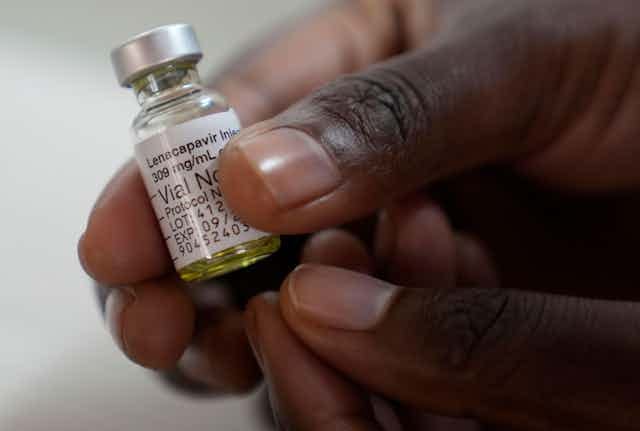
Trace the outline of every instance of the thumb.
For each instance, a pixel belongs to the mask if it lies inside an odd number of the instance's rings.
[[[226,149],[220,164],[220,181],[226,199],[238,215],[252,225],[266,230],[285,233],[301,233],[337,225],[365,214],[430,181],[476,165],[528,151],[526,145],[515,141],[526,127],[536,101],[536,87],[526,83],[514,68],[506,69],[501,59],[522,54],[497,52],[490,42],[476,43],[461,40],[460,44],[414,53],[377,66],[360,74],[344,77],[321,89],[279,116],[245,130]]]
[[[529,429],[636,429],[640,419],[637,409],[639,376],[637,370],[640,353],[637,337],[640,324],[640,308],[637,304],[536,294],[506,289],[409,289],[391,285],[364,275],[336,268],[304,265],[291,274],[282,290],[281,308],[287,324],[306,346],[329,365],[369,390],[411,406],[450,416],[471,416],[482,421]]]
[[[239,216],[256,227],[280,233],[299,233],[336,225],[358,217],[430,181],[487,162],[511,157],[531,150],[530,141],[522,139],[536,115],[542,90],[555,72],[549,73],[548,54],[533,52],[532,43],[520,22],[508,25],[495,26],[444,38],[425,48],[396,58],[354,75],[348,75],[320,89],[275,118],[246,129],[228,145],[220,163],[220,182],[227,201]],[[530,75],[540,77],[534,81],[526,78]]]
[[[490,162],[512,161],[523,172],[551,185],[585,191],[597,191],[634,187],[640,183],[636,137],[640,131],[636,118],[639,111],[635,81],[638,19],[630,12],[632,2],[510,1],[508,7],[477,7],[475,16],[451,20],[425,47],[327,85],[273,119],[246,130],[229,145],[220,163],[220,183],[228,203],[243,220],[265,230],[283,233],[301,233],[334,226],[363,215],[427,183]]]

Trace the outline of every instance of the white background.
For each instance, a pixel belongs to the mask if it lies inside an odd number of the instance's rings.
[[[0,431],[218,430],[244,431],[260,429],[250,400],[193,400],[179,396],[159,384],[150,373],[128,362],[115,348],[100,319],[89,281],[82,272],[76,258],[76,242],[84,227],[88,212],[106,180],[132,152],[127,129],[137,107],[133,95],[117,86],[108,58],[110,48],[136,33],[161,24],[186,21],[196,26],[206,54],[201,71],[213,70],[242,45],[291,16],[297,15],[310,6],[311,0],[156,1],[142,0],[89,1],[85,0],[28,1],[0,0],[0,227],[0,268],[2,272],[0,291]]]

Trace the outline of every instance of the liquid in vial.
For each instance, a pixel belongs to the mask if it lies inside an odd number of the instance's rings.
[[[199,281],[221,275],[252,264],[274,253],[281,246],[279,237],[253,228],[241,220],[228,209],[220,190],[217,177],[218,160],[227,142],[239,132],[241,126],[237,115],[221,95],[202,86],[196,68],[202,54],[192,26],[183,24],[175,24],[154,29],[136,36],[112,51],[111,57],[120,85],[133,88],[141,108],[132,125],[136,159],[170,255],[181,278],[186,281]]]

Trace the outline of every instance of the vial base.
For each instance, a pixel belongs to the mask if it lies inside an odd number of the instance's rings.
[[[182,280],[189,282],[195,282],[202,281],[228,273],[251,265],[277,251],[280,246],[280,240],[279,236],[269,236],[251,241],[223,250],[208,258],[201,259],[186,266],[177,271]]]

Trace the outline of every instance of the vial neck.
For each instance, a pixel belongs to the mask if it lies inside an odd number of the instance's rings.
[[[196,64],[192,62],[184,63],[172,63],[154,70],[143,76],[132,83],[132,87],[136,95],[139,104],[145,108],[150,108],[159,104],[163,104],[187,94],[191,94],[202,89],[200,78],[196,68]]]

